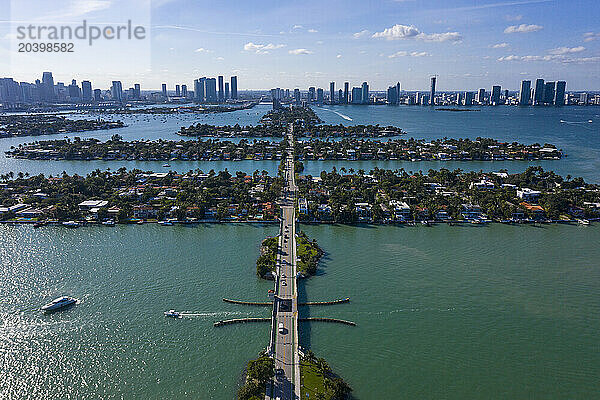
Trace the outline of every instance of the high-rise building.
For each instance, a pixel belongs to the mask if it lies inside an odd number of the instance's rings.
[[[217,101],[216,80],[215,78],[206,78],[205,83],[205,97],[207,102],[215,102]]]
[[[205,100],[205,83],[206,79],[207,78],[203,77],[194,81],[194,93],[196,101],[200,102],[204,102]]]
[[[588,93],[587,93],[583,92],[585,93],[580,93],[579,98],[579,104],[582,105],[588,105]]]
[[[396,86],[389,86],[387,90],[387,104],[390,105],[396,105],[398,102],[398,95]]]
[[[401,89],[401,85],[400,82],[397,82],[396,87],[397,100],[397,104],[401,103],[400,102]]]
[[[343,91],[344,90],[340,89],[338,91],[338,103],[342,103],[343,101]]]
[[[471,106],[473,105],[474,97],[474,92],[465,92],[464,95],[464,103],[462,103],[466,106]]]
[[[187,89],[187,85],[183,84],[181,87],[182,94],[181,92],[182,97],[187,98],[188,93]]]
[[[543,104],[544,100],[544,92],[545,84],[544,79],[538,78],[540,79],[536,79],[536,81],[533,96],[533,105],[539,105]]]
[[[162,96],[165,98],[167,98],[167,85],[168,84],[164,83],[162,85]]]
[[[519,96],[519,105],[521,106],[525,106],[529,104],[531,100],[531,81],[527,80],[522,80],[521,85]]]
[[[330,104],[334,104],[336,103],[335,98],[335,82],[331,81],[333,82],[330,82]]]
[[[301,102],[301,98],[300,91],[297,87],[295,90],[294,88],[294,101],[296,105],[299,105]]]
[[[555,91],[555,82],[549,81],[551,82],[545,82],[543,96],[543,103],[546,105],[553,105],[554,103]]]
[[[180,85],[176,85],[175,88],[175,95],[176,97],[180,97],[181,95],[180,89]]]
[[[42,100],[47,101],[54,101],[56,98],[54,90],[54,82],[52,72],[43,72],[42,80],[43,90],[42,96]]]
[[[224,84],[225,94],[224,93],[225,100],[229,99],[230,91],[229,82],[225,82]]]
[[[123,97],[122,84],[120,81],[112,81],[111,91],[111,95],[113,100],[118,102],[122,102],[123,101]]]
[[[486,104],[485,103],[485,90],[484,88],[480,88],[477,93],[476,100],[480,105]]]
[[[230,84],[231,92],[231,99],[236,100],[238,99],[237,77],[238,76],[232,76],[231,79],[231,86]]]
[[[435,100],[436,82],[437,79],[436,76],[432,76],[434,77],[431,77],[430,98],[429,96],[430,102],[429,106],[434,106]]]
[[[317,91],[317,103],[319,104],[323,104],[324,102],[324,91],[322,88],[318,88]]]
[[[315,87],[309,87],[308,92],[308,102],[312,102],[315,101],[316,97],[316,91]]]
[[[564,81],[557,81],[556,83],[555,90],[554,105],[557,106],[564,106],[565,104],[565,100],[566,82]]]
[[[218,76],[218,100],[219,102],[223,102],[224,100],[224,80],[223,76]]]
[[[362,85],[362,104],[368,104],[369,102],[369,87],[367,82],[363,82]]]
[[[93,99],[93,95],[92,86],[90,81],[85,80],[81,82],[82,88],[82,100],[85,101],[90,101]]]
[[[345,82],[344,85],[344,93],[343,102],[344,104],[348,104],[349,100],[349,82]]]
[[[354,104],[362,104],[363,97],[362,94],[363,92],[361,87],[354,87],[352,88],[351,97],[351,103]]]
[[[134,85],[134,89],[135,99],[140,100],[141,98],[141,85],[137,83],[135,84]],[[83,83],[82,84],[83,86]]]
[[[490,99],[490,105],[491,105],[495,106],[500,104],[501,88],[499,85],[494,85],[492,88]]]
[[[71,101],[80,101],[81,99],[81,90],[77,85],[76,80],[73,79],[71,85],[68,86],[67,91],[68,89],[68,94]]]
[[[290,89],[286,89],[285,92],[285,98],[288,99],[290,98]]]
[[[102,99],[102,94],[101,89],[94,89],[93,92],[94,101],[97,102],[101,101]]]

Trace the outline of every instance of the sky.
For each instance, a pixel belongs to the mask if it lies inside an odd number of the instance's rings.
[[[124,89],[140,82],[143,89],[159,89],[162,83],[193,86],[193,79],[203,76],[238,75],[239,90],[253,89],[322,87],[328,90],[330,81],[335,81],[337,89],[346,81],[356,87],[366,80],[373,90],[383,90],[399,80],[406,91],[428,89],[430,75],[438,75],[438,90],[472,90],[497,84],[516,91],[522,79],[566,80],[568,90],[600,90],[600,0],[594,0],[344,0],[220,0],[54,0],[0,0],[0,77],[8,76],[20,81],[32,81],[41,77],[42,71],[52,71],[56,81],[91,80],[94,86],[107,88],[112,80],[122,80]],[[59,24],[81,25],[83,19],[94,24],[121,24],[129,21],[145,28],[145,40],[99,40],[90,47],[85,41],[76,41],[71,54],[18,54],[17,26]]]

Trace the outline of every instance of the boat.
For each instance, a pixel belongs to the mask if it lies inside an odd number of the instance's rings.
[[[172,309],[168,311],[163,312],[166,317],[177,318],[181,318],[181,314],[180,313],[175,311],[175,310]]]
[[[472,224],[483,224],[483,222],[479,219],[471,219],[470,222]]]
[[[578,224],[583,225],[590,225],[590,221],[586,219],[578,219]]]
[[[63,226],[71,228],[76,228],[80,226],[80,224],[78,222],[74,221],[66,221],[62,223]]]
[[[164,165],[163,163],[163,167],[168,168],[172,167],[171,166],[169,163],[165,163]]]
[[[168,226],[172,226],[173,224],[173,222],[169,221],[159,221],[158,223],[159,225]]]
[[[103,220],[102,225],[109,226],[114,226],[115,224],[116,223],[112,220],[106,220],[108,221],[104,221]]]
[[[41,311],[48,313],[61,310],[73,305],[79,300],[68,296],[63,296],[53,300],[53,301],[41,307]]]

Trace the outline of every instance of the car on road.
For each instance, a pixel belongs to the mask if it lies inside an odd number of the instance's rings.
[[[283,334],[285,330],[284,327],[283,323],[279,323],[278,326],[278,332],[282,334]]]
[[[287,284],[285,280],[284,280],[281,282],[282,286],[287,286]]]

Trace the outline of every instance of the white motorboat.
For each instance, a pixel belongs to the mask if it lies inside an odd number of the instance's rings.
[[[172,309],[168,311],[163,312],[166,317],[177,318],[181,318],[181,314],[178,312]]]
[[[41,307],[42,312],[52,312],[64,309],[75,304],[77,301],[77,299],[67,296],[62,296]]]
[[[74,221],[67,221],[62,223],[63,226],[71,228],[76,228],[80,226],[80,224],[78,222]]]

